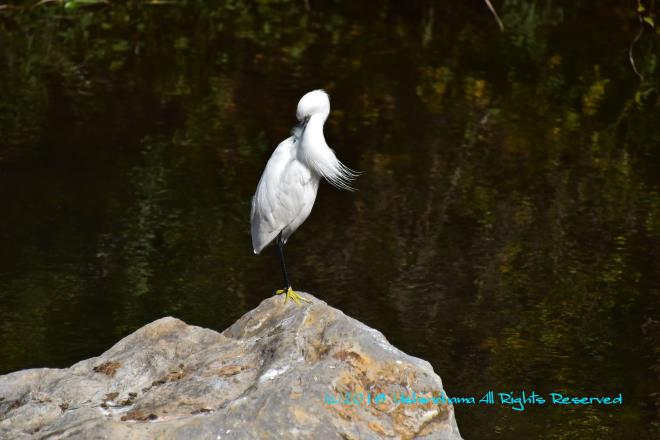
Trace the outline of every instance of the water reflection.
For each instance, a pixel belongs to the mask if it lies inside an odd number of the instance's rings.
[[[295,104],[304,91],[323,86],[331,93],[333,110],[326,127],[327,140],[347,165],[364,172],[353,195],[322,185],[314,212],[286,246],[294,286],[309,291],[377,329],[405,351],[429,360],[442,376],[449,395],[477,395],[489,390],[563,391],[576,395],[625,394],[622,408],[532,408],[521,415],[504,408],[458,407],[458,423],[465,438],[654,438],[650,426],[657,412],[657,371],[660,220],[658,181],[657,75],[651,54],[637,60],[647,79],[640,84],[623,57],[632,34],[629,7],[616,3],[524,2],[508,0],[500,8],[507,32],[501,35],[482,5],[446,2],[316,5],[306,12],[303,2],[233,2],[223,5],[153,6],[138,2],[64,13],[52,7],[2,11],[0,138],[0,240],[0,370],[40,366],[63,366],[101,352],[122,336],[158,317],[171,314],[198,325],[222,330],[280,286],[275,253],[251,254],[248,205],[266,158],[295,122]],[[639,44],[657,48],[657,34]]]

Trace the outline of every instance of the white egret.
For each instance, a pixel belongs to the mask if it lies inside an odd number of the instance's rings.
[[[329,96],[322,90],[315,90],[303,95],[298,104],[296,114],[299,124],[293,128],[292,135],[277,146],[267,163],[252,200],[251,221],[251,233],[254,252],[258,254],[269,244],[275,240],[286,287],[275,292],[284,295],[286,300],[291,299],[298,304],[304,299],[293,290],[287,272],[284,258],[283,247],[291,235],[308,217],[313,207],[321,177],[339,189],[353,190],[348,183],[358,175],[341,163],[327,144],[323,132],[323,126],[330,112]]]

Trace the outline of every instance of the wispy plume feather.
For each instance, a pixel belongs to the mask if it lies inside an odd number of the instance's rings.
[[[333,163],[329,166],[324,166],[320,173],[330,184],[331,184],[337,188],[350,191],[355,191],[356,189],[351,186],[352,181],[358,177],[360,173],[357,172],[344,165],[342,162],[337,159],[332,150],[330,151],[334,159]]]
[[[358,177],[360,173],[353,170],[343,164],[336,156],[334,152],[326,143],[323,133],[323,124],[325,121],[325,115],[320,116],[322,117],[314,116],[305,119],[293,129],[293,135],[296,141],[301,147],[299,151],[302,160],[317,173],[336,188],[351,191],[356,191],[350,183]]]

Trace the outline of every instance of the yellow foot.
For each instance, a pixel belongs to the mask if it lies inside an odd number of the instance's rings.
[[[284,294],[285,296],[285,303],[290,299],[294,301],[296,304],[301,305],[301,301],[311,303],[311,301],[302,297],[290,287],[286,288],[288,289],[281,289],[276,291],[275,294],[278,295]]]

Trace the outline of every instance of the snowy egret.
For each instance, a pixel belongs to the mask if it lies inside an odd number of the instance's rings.
[[[296,229],[304,222],[309,215],[313,206],[321,177],[339,189],[352,190],[349,183],[358,175],[340,162],[325,141],[323,127],[330,111],[329,96],[322,90],[314,90],[304,95],[300,100],[297,107],[296,116],[299,123],[293,128],[292,135],[277,146],[267,163],[252,200],[251,221],[251,230],[254,253],[259,254],[266,246],[275,240],[278,254],[285,282],[285,288],[275,292],[285,296],[285,302],[291,299],[300,305],[300,300],[305,300],[292,289],[285,265],[283,246]]]

